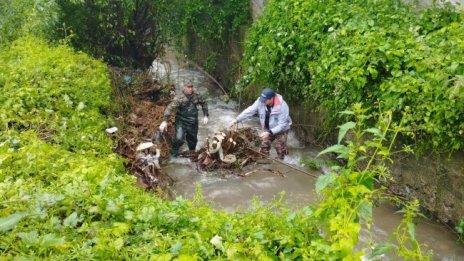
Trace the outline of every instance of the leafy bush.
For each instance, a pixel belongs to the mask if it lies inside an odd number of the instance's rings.
[[[433,7],[419,11],[401,1],[336,1],[287,0],[269,2],[261,19],[254,25],[249,34],[244,61],[245,74],[236,91],[252,87],[258,84],[267,84],[286,94],[287,100],[324,111],[328,129],[333,129],[341,119],[339,113],[355,102],[362,102],[366,108],[370,108],[368,114],[375,114],[381,111],[390,110],[394,111],[394,120],[399,121],[406,112],[410,115],[405,126],[411,130],[422,147],[451,152],[464,148],[462,132],[464,128],[464,93],[463,88],[464,60],[464,14],[459,13],[450,6],[443,8]]]
[[[69,47],[61,46],[51,49],[44,41],[37,38],[25,37],[13,42],[10,47],[4,49],[0,54],[0,90],[0,128],[2,132],[9,129],[20,131],[31,129],[36,130],[42,138],[61,145],[70,150],[78,151],[94,149],[96,153],[108,152],[111,148],[98,143],[110,143],[110,139],[102,132],[109,124],[108,120],[100,113],[109,109],[109,98],[111,94],[111,89],[106,66],[100,62],[91,59],[83,53],[75,54]]]
[[[30,34],[44,37],[49,35],[55,27],[58,19],[57,14],[58,9],[54,0],[38,0],[34,1],[26,0],[2,0],[0,3],[0,45],[6,44],[11,42],[22,36]]]
[[[97,58],[103,57],[108,62],[114,65],[124,65],[144,68],[150,66],[154,59],[162,53],[166,37],[162,20],[170,13],[165,11],[166,1],[133,0],[115,1],[106,0],[102,1],[90,1],[56,0],[60,10],[60,23],[64,26],[56,31],[56,38],[70,37],[73,46]]]

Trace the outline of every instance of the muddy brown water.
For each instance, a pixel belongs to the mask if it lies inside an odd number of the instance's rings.
[[[197,170],[196,166],[186,158],[178,158],[163,167],[163,171],[176,180],[173,189],[177,195],[190,199],[195,193],[195,188],[197,184],[201,185],[203,198],[215,208],[225,210],[230,212],[251,207],[254,197],[264,202],[268,202],[278,198],[281,192],[285,192],[285,201],[291,209],[295,209],[303,207],[311,203],[317,196],[314,190],[315,186],[315,178],[284,165],[272,162],[263,163],[259,168],[271,168],[285,174],[286,178],[269,172],[257,172],[245,177],[234,176],[224,170],[212,172],[204,172]],[[238,104],[234,101],[225,102],[221,99],[222,91],[213,85],[209,79],[199,71],[192,69],[180,68],[171,61],[169,78],[175,84],[177,91],[181,91],[182,83],[186,81],[193,82],[197,90],[207,97],[210,117],[207,126],[200,123],[198,149],[202,147],[207,137],[211,137],[216,131],[226,128],[231,120],[238,116]],[[429,220],[420,219],[416,229],[416,237],[420,243],[428,246],[433,252],[433,260],[464,260],[464,246],[457,242],[457,237],[446,227]],[[374,221],[371,228],[372,233],[363,232],[360,236],[360,241],[366,243],[372,241],[380,242],[389,240],[395,227],[400,223],[402,217],[392,205],[382,205],[374,209],[373,216]],[[290,132],[288,142],[290,153],[284,162],[298,168],[304,169],[299,161],[303,158],[314,158],[319,151],[313,148],[306,147],[299,143],[294,134]],[[259,128],[257,118],[247,121],[244,126]],[[323,175],[324,169],[320,171],[305,170],[313,175]],[[159,75],[164,77],[165,71],[161,66],[157,65]],[[186,150],[186,144],[180,150]],[[274,149],[270,156],[275,156]],[[200,117],[204,116],[200,111]]]

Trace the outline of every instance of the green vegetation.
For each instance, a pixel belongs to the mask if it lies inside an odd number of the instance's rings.
[[[49,1],[39,1],[29,4],[23,1],[2,3],[0,67],[0,259],[89,260],[126,259],[149,260],[294,260],[358,260],[362,255],[380,259],[385,252],[411,260],[425,260],[430,259],[415,239],[413,218],[417,213],[417,203],[405,204],[405,220],[395,231],[393,242],[372,243],[364,248],[358,246],[361,227],[370,228],[373,208],[378,199],[383,200],[382,190],[374,189],[375,179],[389,179],[388,167],[393,141],[409,122],[410,114],[405,114],[402,121],[395,120],[395,113],[382,113],[374,128],[365,128],[374,118],[368,116],[371,108],[356,104],[342,114],[352,120],[340,126],[338,144],[320,153],[335,153],[348,163],[344,167],[334,166],[329,174],[320,177],[315,185],[320,198],[315,204],[296,211],[288,210],[280,200],[266,206],[256,201],[254,208],[244,212],[227,213],[213,210],[202,201],[200,188],[194,201],[182,200],[166,201],[135,187],[135,178],[125,173],[124,160],[111,151],[115,143],[103,130],[113,125],[110,114],[113,109],[111,88],[107,65],[65,45],[49,43],[41,37],[32,37],[30,30],[38,31],[38,36],[49,36],[56,20],[54,15],[64,11]],[[93,3],[99,7],[118,7],[107,13],[107,9],[96,11],[95,33],[112,29],[110,21],[112,17],[125,26],[131,24],[126,12],[115,18],[114,10],[133,12],[131,0],[117,2],[104,0]],[[100,46],[84,46],[83,35],[74,36],[75,30],[69,37],[79,49],[102,55],[112,62],[115,54]],[[119,48],[124,45],[128,31],[117,30],[96,36],[100,45],[106,39]],[[215,33],[203,27],[207,21],[196,21],[184,28],[194,28],[206,40]],[[66,3],[81,15],[91,3],[87,1],[56,1],[62,5]],[[233,19],[214,8],[220,18],[234,23],[220,23],[219,28],[234,28],[240,24],[241,18]],[[189,2],[190,10],[185,17],[212,9],[203,9],[207,2]],[[240,10],[245,7],[241,5],[231,17],[245,17]],[[343,144],[346,133],[352,134],[354,138]],[[231,4],[226,14],[230,15],[234,8]]]
[[[75,48],[115,66],[128,66],[136,68],[148,68],[154,60],[164,53],[164,47],[169,44],[173,45],[181,52],[188,53],[190,59],[194,60],[209,71],[216,69],[218,57],[227,49],[226,45],[229,40],[237,36],[238,28],[249,21],[248,0],[214,1],[204,0],[186,1],[180,0],[168,1],[132,0],[116,1],[104,0],[98,1],[84,0],[80,1],[72,0],[39,0],[33,1],[21,0],[15,1],[7,0],[0,3],[0,45],[13,41],[19,37],[31,34],[59,42],[65,41]]]
[[[228,42],[238,37],[238,30],[240,26],[246,24],[250,19],[248,10],[249,0],[235,0],[221,1],[199,0],[184,1],[182,0],[174,0],[172,10],[172,19],[169,25],[172,42],[176,45],[178,50],[182,50],[187,55],[189,59],[194,61],[210,72],[216,69],[219,56],[223,55],[224,51],[228,49]]]
[[[464,219],[460,219],[455,226],[455,228],[458,234],[459,238],[460,241],[464,241]]]
[[[346,258],[346,254],[350,253],[358,258],[366,253],[353,252],[361,229],[361,224],[369,228],[372,220],[372,214],[373,204],[379,200],[384,200],[382,189],[378,190],[374,188],[375,181],[382,181],[391,178],[388,167],[391,162],[392,149],[394,141],[398,134],[404,131],[401,120],[399,124],[392,121],[392,112],[382,113],[374,128],[364,128],[370,116],[366,116],[366,109],[362,108],[361,104],[354,104],[351,111],[345,111],[341,113],[355,118],[355,122],[351,121],[339,126],[338,144],[331,146],[318,154],[336,153],[338,157],[347,161],[346,165],[342,167],[336,165],[331,168],[331,173],[319,177],[316,184],[316,192],[323,194],[323,199],[316,207],[313,216],[317,221],[323,236],[315,245],[321,246],[315,256],[324,256],[324,249],[330,249],[330,255],[321,259],[330,261],[334,256],[338,260]],[[397,229],[395,234],[398,247],[386,242],[372,246],[371,258],[377,257],[385,251],[396,249],[397,255],[409,260],[429,260],[431,253],[422,253],[421,247],[415,239],[413,217],[417,215],[418,203],[413,202],[405,205],[405,218]],[[343,144],[342,141],[349,131],[355,137]],[[409,152],[409,148],[405,146],[403,152]]]
[[[64,46],[55,47],[52,51],[42,40],[35,38],[21,38],[0,54],[0,85],[2,89],[0,116],[1,131],[12,130],[17,131],[34,130],[46,140],[61,145],[67,149],[75,151],[93,151],[97,154],[110,152],[110,148],[102,145],[111,141],[101,131],[108,126],[108,121],[101,113],[107,110],[108,102],[111,92],[110,82],[107,76],[107,69],[105,65],[89,58],[85,53],[72,54],[71,49]]]
[[[166,9],[169,1],[132,0],[114,1],[109,0],[95,1],[86,0],[82,1],[66,0],[56,0],[59,9],[59,24],[54,33],[56,38],[69,38],[71,43],[74,47],[87,53],[97,58],[103,58],[108,63],[121,66],[125,65],[141,68],[147,68],[163,51],[163,46],[166,42],[166,33],[163,26],[171,10]]]
[[[244,0],[218,1],[201,0],[189,1],[165,1],[134,0],[114,1],[107,0],[101,1],[90,1],[56,0],[60,9],[59,16],[59,27],[54,31],[57,38],[68,37],[73,46],[88,53],[97,58],[102,57],[108,62],[114,65],[130,65],[135,67],[144,68],[150,66],[153,60],[163,53],[165,44],[173,43],[181,50],[207,46],[208,52],[208,61],[204,64],[207,69],[215,69],[217,57],[223,51],[226,37],[236,34],[237,27],[248,20],[248,1]],[[184,43],[185,38],[195,42]]]
[[[380,111],[393,110],[393,120],[397,122],[407,114],[403,124],[410,130],[408,139],[402,141],[417,143],[417,148],[432,148],[436,151],[452,152],[464,149],[464,15],[448,4],[443,8],[432,7],[419,11],[399,0],[370,0],[334,1],[292,0],[274,1],[270,0],[263,15],[253,26],[247,38],[243,69],[246,73],[236,91],[249,90],[267,84],[285,94],[287,100],[323,111],[327,130],[331,130],[344,119],[338,112],[344,110],[352,104],[359,102],[370,110],[366,113],[375,115]]]
[[[111,103],[110,86],[105,65],[83,54],[74,52],[66,46],[50,47],[39,38],[19,38],[0,53],[2,61],[0,77],[1,90],[0,179],[0,257],[7,260],[18,258],[59,259],[149,259],[160,260],[251,259],[310,259],[316,257],[323,259],[357,259],[364,254],[363,250],[355,250],[361,226],[370,224],[373,196],[379,193],[372,187],[373,177],[385,175],[385,169],[369,165],[360,172],[354,168],[358,152],[363,152],[367,147],[376,149],[375,157],[377,164],[388,155],[388,149],[381,145],[389,126],[383,123],[381,130],[367,129],[368,133],[376,134],[375,138],[367,144],[350,143],[346,146],[340,144],[325,151],[342,152],[340,156],[348,160],[347,168],[333,169],[335,173],[320,177],[316,190],[321,193],[321,204],[296,211],[290,211],[278,201],[268,207],[256,203],[255,208],[247,212],[227,213],[213,210],[203,203],[200,196],[191,202],[180,199],[170,202],[155,197],[135,187],[135,179],[124,171],[123,160],[111,152],[113,141],[106,137],[104,130],[110,123],[104,115]],[[393,249],[400,255],[409,250],[408,245],[396,247],[378,249],[373,255],[383,254],[383,250]],[[348,131],[358,126],[357,132],[363,132],[361,126],[351,123],[341,128],[340,139]],[[414,239],[408,237],[415,248],[420,247]],[[412,220],[407,220],[407,227],[413,226]],[[415,255],[416,260],[423,257]]]
[[[242,0],[220,1],[196,0],[186,2],[181,0],[175,0],[173,6],[175,6],[177,11],[173,14],[174,16],[171,23],[175,27],[170,29],[174,40],[180,41],[189,34],[195,35],[204,43],[211,41],[218,41],[223,44],[226,36],[230,34],[234,34],[238,27],[249,19],[248,5],[248,1]]]
[[[313,159],[306,159],[304,158],[299,161],[305,166],[305,167],[313,170],[321,170],[321,163]]]
[[[39,36],[47,37],[53,29],[58,21],[57,12],[58,9],[54,0],[38,0],[34,1],[26,0],[2,0],[0,3],[0,45],[3,45],[15,40],[19,37],[31,34]]]

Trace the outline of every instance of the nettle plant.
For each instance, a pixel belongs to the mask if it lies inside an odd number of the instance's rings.
[[[332,146],[320,152],[319,155],[334,153],[347,163],[343,166],[331,166],[331,172],[319,177],[316,184],[316,191],[322,196],[322,200],[314,210],[313,217],[317,220],[321,237],[313,243],[318,255],[324,255],[327,250],[331,251],[330,258],[342,259],[355,257],[359,258],[364,255],[370,255],[370,258],[377,258],[390,251],[409,260],[428,260],[430,254],[422,252],[420,244],[415,240],[413,217],[417,215],[418,206],[417,202],[409,203],[402,202],[398,199],[393,199],[398,203],[405,205],[404,212],[404,220],[397,229],[395,233],[397,245],[385,242],[379,244],[373,243],[370,251],[355,251],[362,225],[369,229],[372,221],[372,213],[375,202],[390,198],[382,194],[382,189],[376,189],[374,185],[379,181],[390,179],[389,167],[393,162],[390,156],[394,153],[406,153],[411,151],[409,147],[393,152],[395,140],[399,133],[405,131],[403,125],[395,123],[391,112],[382,112],[375,128],[365,128],[370,116],[366,116],[367,109],[363,109],[361,104],[354,104],[351,111],[343,111],[341,115],[349,115],[357,119],[339,126],[338,144]],[[343,143],[346,133],[350,133],[351,137]]]
[[[326,127],[330,131],[342,121],[338,113],[354,103],[361,102],[373,115],[379,111],[379,104],[393,112],[393,121],[398,122],[403,119],[403,124],[412,130],[412,137],[401,137],[405,142],[417,143],[418,147],[443,152],[459,151],[464,147],[463,131],[464,127],[464,13],[460,13],[452,6],[439,7],[435,6],[420,10],[399,0],[393,1],[388,0],[348,1],[283,0],[269,2],[262,17],[253,26],[248,35],[243,63],[245,74],[236,90],[252,89],[263,84],[271,85],[284,94],[288,101],[303,104],[310,108],[324,111]],[[403,114],[409,115],[404,119]]]

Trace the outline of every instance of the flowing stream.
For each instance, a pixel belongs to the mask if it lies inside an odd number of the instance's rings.
[[[251,206],[255,197],[264,202],[268,202],[274,199],[278,199],[281,192],[285,192],[284,200],[290,208],[296,209],[312,202],[317,196],[314,190],[316,178],[281,164],[271,162],[258,167],[263,168],[271,168],[285,174],[285,178],[269,172],[257,172],[245,177],[231,175],[226,171],[204,172],[198,171],[194,164],[185,158],[178,158],[164,167],[163,171],[176,180],[173,189],[177,194],[186,198],[192,198],[197,184],[201,185],[203,198],[215,208],[230,211],[247,208]],[[188,81],[193,83],[197,91],[207,97],[210,117],[207,126],[201,123],[202,114],[200,109],[200,124],[197,149],[203,146],[207,137],[211,137],[215,132],[225,129],[228,125],[240,112],[237,102],[233,101],[226,102],[221,99],[223,94],[222,90],[213,84],[209,78],[199,71],[191,68],[182,68],[171,60],[169,77],[176,87],[177,92],[181,92],[183,82]],[[433,260],[464,260],[464,246],[457,242],[457,237],[446,227],[425,219],[420,219],[416,231],[416,237],[420,243],[428,246],[433,252]],[[402,217],[393,206],[383,205],[374,209],[373,214],[372,235],[363,232],[360,237],[360,242],[367,242],[373,239],[378,242],[389,240],[394,228],[400,223]],[[284,162],[302,170],[301,158],[314,158],[319,151],[299,143],[291,131],[288,138],[289,153]],[[167,75],[164,66],[155,61],[153,66],[156,73],[162,77]],[[259,127],[258,118],[247,121],[244,126]],[[305,169],[304,171],[316,176],[324,173]],[[276,156],[274,148],[272,148],[271,156]],[[179,151],[187,150],[186,144]]]

